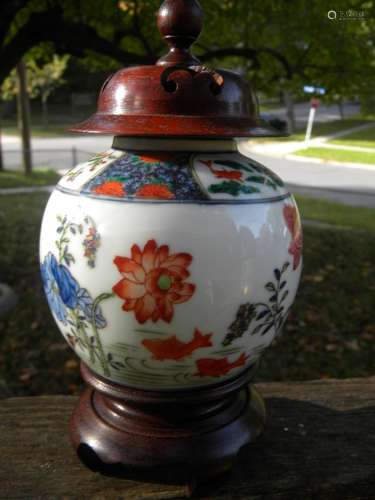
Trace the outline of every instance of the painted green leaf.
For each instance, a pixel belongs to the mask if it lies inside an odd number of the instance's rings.
[[[282,273],[284,273],[286,271],[290,264],[289,262],[285,262],[282,267],[281,272]]]
[[[246,181],[251,182],[263,184],[265,184],[266,180],[263,176],[259,176],[253,175],[246,178]]]
[[[252,335],[254,335],[258,333],[260,333],[258,332],[262,329],[263,325],[264,324],[259,324],[261,325],[257,325],[252,332]]]
[[[277,187],[276,183],[273,182],[269,180],[267,180],[266,185],[271,186],[269,187],[273,187],[271,188],[275,190],[277,189]]]
[[[263,330],[262,335],[262,336],[266,334],[272,327],[275,324],[271,323],[269,324],[267,325],[269,326],[265,326],[267,327]]]
[[[270,312],[266,309],[262,311],[257,315],[256,320],[259,320],[265,318],[267,315],[267,317],[270,316]]]
[[[255,164],[250,164],[253,170],[254,170],[259,173],[262,173],[263,175],[264,169],[259,166]]]
[[[238,182],[232,181],[225,181],[217,184],[213,184],[209,186],[208,191],[214,193],[225,193],[229,194],[233,196],[237,196],[240,194],[241,190],[241,186]]]
[[[270,171],[267,172],[268,175],[277,186],[282,187],[284,186],[284,183],[281,178],[280,179],[277,175]]]
[[[287,296],[289,292],[288,290],[285,290],[281,298],[281,302],[283,302]]]
[[[240,191],[245,194],[249,194],[256,193],[260,192],[260,189],[254,186],[242,185]]]

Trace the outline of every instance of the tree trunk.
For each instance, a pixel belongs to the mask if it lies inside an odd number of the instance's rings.
[[[48,128],[48,97],[42,94],[41,100],[42,108],[42,118],[43,126],[44,128]]]
[[[2,148],[2,110],[0,106],[0,172],[5,170],[4,169],[3,157]]]
[[[31,175],[32,171],[31,145],[30,130],[30,112],[29,97],[27,92],[26,69],[24,62],[20,61],[17,65],[17,70],[19,85],[19,90],[17,102],[19,107],[19,112],[21,127],[23,162],[23,168],[26,175]]]
[[[1,123],[0,126],[0,172],[4,171],[3,155],[2,148],[2,138]]]
[[[345,118],[344,113],[344,109],[342,100],[340,100],[338,104],[340,116],[342,120],[343,119]]]
[[[295,130],[295,121],[294,106],[292,94],[289,90],[285,89],[284,91],[283,89],[283,96],[284,102],[286,109],[288,128],[289,133],[293,133]]]

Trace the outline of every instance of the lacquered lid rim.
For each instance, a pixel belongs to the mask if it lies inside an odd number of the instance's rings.
[[[179,137],[219,139],[226,138],[257,137],[284,137],[288,135],[275,129],[261,121],[252,121],[247,117],[225,117],[174,115],[126,115],[122,114],[114,115],[96,113],[87,120],[80,123],[69,129],[73,132],[118,135],[130,137]]]

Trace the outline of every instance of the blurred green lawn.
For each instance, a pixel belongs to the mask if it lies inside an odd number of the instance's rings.
[[[356,163],[375,164],[375,148],[373,153],[369,152],[346,150],[329,148],[319,147],[310,147],[310,148],[299,150],[293,153],[295,155],[307,157],[311,157],[318,158],[329,161],[346,162]]]
[[[29,176],[25,176],[23,172],[18,170],[10,170],[0,171],[0,188],[34,187],[46,186],[50,185],[54,185],[60,180],[60,175],[56,171],[49,169],[42,169],[34,168],[32,174]]]
[[[375,210],[351,207],[297,197],[303,218],[339,225],[330,229],[305,226],[304,272],[295,305],[286,324],[284,334],[265,355],[257,375],[257,380],[300,380],[327,377],[348,377],[374,375],[375,332],[373,298],[375,291]],[[13,395],[54,394],[76,393],[81,387],[77,358],[60,335],[49,311],[41,286],[38,261],[38,245],[40,221],[48,195],[44,192],[30,195],[0,196],[0,278],[14,287],[19,296],[18,306],[0,320],[0,393]]]
[[[375,122],[374,126],[370,128],[352,133],[337,139],[330,140],[328,144],[335,144],[347,146],[374,148],[375,150]]]

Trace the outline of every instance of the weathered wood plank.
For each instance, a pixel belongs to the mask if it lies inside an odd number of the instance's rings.
[[[227,500],[233,498],[266,499],[375,499],[375,377],[364,379],[318,381],[298,383],[270,383],[257,386],[266,399],[269,421],[265,435],[254,444],[243,450],[231,474],[220,482],[211,483],[194,494],[196,498]],[[83,468],[71,448],[67,433],[67,422],[77,398],[66,396],[11,398],[0,401],[0,498],[16,499],[53,498],[127,499],[170,499],[190,497],[189,486],[165,485],[105,477]]]

